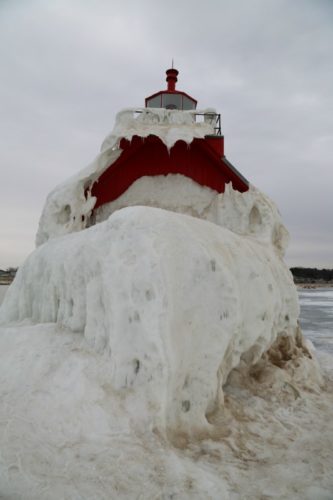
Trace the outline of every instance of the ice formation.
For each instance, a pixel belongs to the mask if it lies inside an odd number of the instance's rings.
[[[121,432],[132,444],[117,443],[118,448],[130,450],[139,432],[145,437],[135,446],[149,449],[143,460],[158,456],[165,475],[181,477],[183,494],[189,462],[182,462],[182,472],[174,465],[180,458],[175,455],[168,461],[168,440],[180,447],[208,437],[219,438],[234,428],[229,450],[242,450],[245,428],[251,443],[252,424],[237,428],[237,419],[258,422],[244,402],[249,395],[266,394],[258,408],[268,417],[275,400],[275,428],[279,430],[285,417],[279,414],[279,402],[284,398],[298,399],[302,390],[310,387],[314,394],[319,393],[322,380],[314,355],[302,337],[298,324],[299,309],[296,289],[283,257],[289,237],[274,203],[252,185],[246,193],[235,192],[229,184],[222,195],[181,175],[145,177],[138,180],[117,200],[99,207],[91,217],[95,199],[88,194],[91,184],[120,155],[119,142],[122,137],[158,135],[169,148],[179,139],[189,142],[212,131],[208,122],[194,123],[193,113],[150,109],[137,115],[129,110],[119,113],[114,131],[103,143],[101,153],[90,166],[57,188],[49,195],[41,217],[37,237],[37,248],[20,268],[0,310],[0,322],[3,326],[2,342],[15,366],[21,364],[25,391],[11,381],[9,364],[0,375],[0,390],[4,390],[8,419],[12,407],[38,421],[40,440],[52,448],[58,447],[63,461],[54,467],[61,472],[65,463],[75,462],[70,451],[79,448],[85,457],[90,445],[99,460],[99,472],[106,483],[111,476],[100,454],[101,443],[108,443],[107,452],[112,454],[112,440]],[[203,498],[229,498],[225,481],[210,474],[206,466],[192,474],[193,485],[197,473],[201,483],[195,491]],[[4,453],[8,464],[18,453],[13,442],[24,432],[18,423],[12,433],[10,425]],[[35,408],[47,394],[51,404],[38,417]],[[113,497],[125,498],[129,491],[134,499],[135,484],[123,494],[112,484]],[[95,484],[83,492],[90,498],[105,487]],[[162,493],[156,482],[154,489],[144,498],[154,498]],[[147,472],[131,466],[134,481]],[[35,352],[24,349],[31,333]],[[114,468],[116,454],[111,456],[107,465]],[[35,461],[45,462],[46,450]],[[209,453],[214,451],[211,444],[204,444]],[[86,477],[81,475],[78,484],[85,484]],[[83,462],[89,475],[90,463]],[[116,478],[120,474],[118,469],[111,472]],[[14,329],[23,325],[21,335]],[[124,458],[127,471],[129,455]],[[144,480],[149,483],[155,472]],[[42,492],[39,482],[36,491]],[[12,390],[4,389],[12,383]]]
[[[116,117],[116,124],[111,134],[106,137],[102,144],[100,153],[92,163],[72,178],[54,189],[49,195],[42,213],[36,238],[37,246],[54,237],[83,229],[91,224],[90,215],[95,203],[96,199],[90,196],[90,189],[93,183],[101,174],[107,168],[118,159],[122,151],[119,145],[121,138],[130,139],[135,135],[146,137],[152,134],[159,137],[170,149],[179,139],[190,144],[194,138],[202,138],[214,132],[214,126],[207,121],[195,123],[195,111],[174,111],[163,109],[144,108],[137,110],[130,109],[119,112]],[[210,108],[208,112],[213,112]]]
[[[21,321],[28,318],[37,323],[57,323],[59,327],[82,333],[91,346],[101,353],[109,353],[112,370],[111,383],[116,390],[135,389],[148,406],[155,409],[153,420],[158,428],[173,432],[210,431],[208,416],[223,404],[222,387],[232,369],[245,360],[248,367],[256,364],[278,337],[286,337],[294,346],[298,327],[297,323],[299,311],[296,292],[291,275],[282,260],[288,237],[276,207],[266,196],[252,186],[246,193],[235,192],[229,184],[222,195],[181,175],[145,177],[138,180],[118,199],[100,207],[94,212],[94,227],[90,215],[96,199],[89,196],[89,186],[105,168],[120,155],[119,144],[121,137],[130,138],[135,134],[144,137],[154,132],[170,149],[179,138],[190,143],[194,137],[203,137],[212,130],[209,122],[194,123],[194,113],[163,110],[145,110],[137,116],[128,109],[118,115],[114,131],[102,144],[102,151],[93,164],[78,175],[52,192],[48,199],[41,218],[37,239],[38,244],[44,243],[26,260],[6,298],[0,317],[2,322]]]
[[[158,411],[160,420],[166,419],[167,428],[204,428],[207,421],[205,416],[221,404],[223,384],[232,368],[238,365],[242,355],[247,355],[251,364],[255,364],[279,335],[293,336],[297,328],[298,309],[296,293],[289,273],[279,257],[268,247],[249,238],[246,242],[230,231],[207,222],[155,208],[135,207],[117,211],[106,221],[82,232],[53,240],[35,251],[20,270],[13,286],[7,295],[3,311],[4,321],[20,321],[30,317],[34,323],[52,323],[81,333],[98,352],[109,351],[112,370],[112,384],[117,389],[146,387],[149,401]]]

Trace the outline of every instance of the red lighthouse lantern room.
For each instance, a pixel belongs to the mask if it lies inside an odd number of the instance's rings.
[[[151,108],[162,108],[178,110],[195,110],[197,105],[197,101],[186,93],[176,90],[177,77],[179,73],[176,69],[172,68],[166,71],[167,90],[161,91],[154,94],[150,96],[145,99],[145,103],[146,107]]]
[[[167,89],[154,93],[145,99],[145,113],[149,112],[150,108],[160,108],[181,113],[190,113],[194,123],[199,122],[205,122],[211,125],[212,133],[201,138],[194,138],[189,145],[182,140],[178,140],[169,150],[160,138],[154,134],[154,124],[150,135],[143,137],[135,135],[129,140],[122,137],[119,145],[122,151],[118,159],[107,168],[94,183],[91,188],[91,195],[96,197],[95,209],[118,198],[137,180],[142,177],[175,174],[181,174],[191,179],[202,186],[206,186],[220,193],[224,192],[226,183],[231,183],[233,188],[243,193],[249,189],[249,183],[226,158],[224,152],[224,138],[221,132],[221,124],[220,115],[211,110],[197,111],[197,101],[185,92],[176,90],[178,71],[173,68],[166,70]],[[138,115],[144,111],[143,109],[132,112]]]

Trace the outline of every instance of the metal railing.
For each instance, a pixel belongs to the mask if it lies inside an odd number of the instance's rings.
[[[214,126],[214,134],[220,136],[221,134],[221,115],[217,113],[212,112],[208,112],[196,113],[192,113],[196,116],[203,116],[204,118],[204,122],[210,123],[210,124]]]

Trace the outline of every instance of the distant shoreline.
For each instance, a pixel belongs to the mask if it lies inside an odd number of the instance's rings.
[[[323,282],[317,281],[319,282],[308,283],[310,282],[295,282],[295,284],[297,288],[308,289],[327,288],[333,288],[333,282]]]

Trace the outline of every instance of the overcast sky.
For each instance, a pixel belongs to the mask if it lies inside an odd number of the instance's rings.
[[[221,113],[226,156],[250,182],[269,195],[277,204],[292,238],[286,261],[291,265],[333,267],[333,0],[327,0],[132,0],[0,0],[0,55],[1,67],[0,90],[0,268],[20,265],[33,248],[40,214],[47,194],[58,184],[89,163],[98,153],[102,141],[112,128],[116,112],[125,107],[144,106],[144,97],[165,87],[165,72],[173,57],[180,73],[178,88],[187,92],[197,99],[199,108],[214,107]]]

